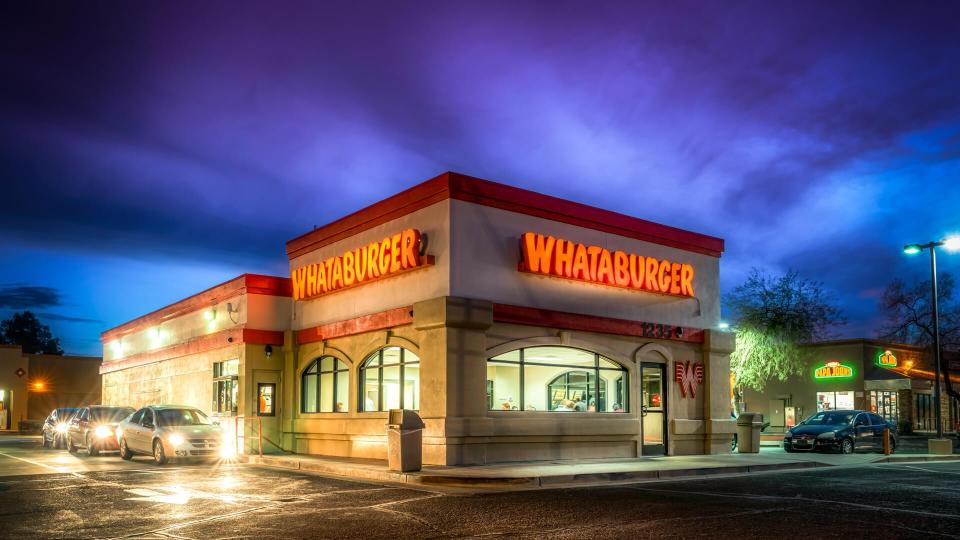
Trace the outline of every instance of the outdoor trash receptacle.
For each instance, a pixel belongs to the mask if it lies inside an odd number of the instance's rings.
[[[740,414],[737,420],[737,447],[739,453],[759,453],[760,449],[760,435],[762,430],[763,420],[763,415],[759,413],[745,413]]]
[[[390,409],[387,428],[388,450],[388,470],[399,472],[414,472],[422,469],[422,431],[425,426],[422,420],[415,411],[403,409]]]

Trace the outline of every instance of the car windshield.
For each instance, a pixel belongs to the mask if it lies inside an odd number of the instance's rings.
[[[63,421],[72,418],[78,409],[76,408],[62,408],[58,410],[56,417],[59,420]]]
[[[161,426],[180,426],[203,425],[210,425],[211,423],[207,416],[199,410],[193,409],[164,409],[157,411],[158,423]]]
[[[90,409],[90,421],[96,423],[116,423],[131,415],[134,411],[134,409],[127,407],[96,407]]]
[[[846,425],[850,423],[854,416],[854,413],[848,412],[822,412],[814,415],[807,419],[803,424],[812,425],[826,425],[833,426]]]

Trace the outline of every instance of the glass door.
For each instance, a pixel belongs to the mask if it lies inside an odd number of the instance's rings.
[[[641,399],[642,455],[664,455],[666,446],[665,436],[666,430],[666,403],[665,368],[664,364],[646,363],[641,363]]]

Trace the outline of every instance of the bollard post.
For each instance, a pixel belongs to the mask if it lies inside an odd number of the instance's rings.
[[[890,432],[890,428],[884,428],[883,435],[883,451],[884,455],[891,455]]]
[[[259,454],[262,459],[263,453],[263,447],[262,424],[262,418],[258,416],[258,440]]]

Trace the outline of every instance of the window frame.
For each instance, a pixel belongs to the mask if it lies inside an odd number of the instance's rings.
[[[335,356],[327,354],[317,357],[305,366],[300,375],[300,414],[314,414],[345,413],[349,412],[349,377],[350,367],[346,362]],[[333,379],[331,400],[331,411],[322,411],[321,374],[331,374]],[[347,373],[347,388],[348,396],[344,402],[346,410],[338,411],[336,406],[338,391],[338,377],[339,373]],[[315,411],[306,411],[307,398],[306,385],[308,376],[313,379],[316,390]],[[322,361],[326,358],[334,359],[333,370],[322,371]],[[316,365],[316,371],[310,374],[310,370]]]
[[[214,362],[213,367],[211,411],[213,416],[236,416],[238,413],[239,391],[239,358],[230,358],[230,359]],[[223,375],[223,367],[225,363],[237,361],[238,371],[237,375]],[[228,385],[227,400],[222,405],[219,398],[220,392],[220,385]],[[229,400],[229,408],[225,411],[222,406]],[[233,398],[236,393],[236,399]]]
[[[376,413],[389,412],[389,409],[384,409],[384,384],[383,371],[385,367],[390,368],[398,366],[399,391],[399,404],[402,409],[405,403],[405,366],[415,366],[419,368],[421,364],[419,354],[397,345],[389,345],[378,349],[365,357],[358,367],[357,388],[357,411],[361,413]],[[365,393],[366,373],[373,369],[377,369],[377,382],[378,400],[375,410],[365,410]],[[384,351],[397,348],[400,352],[400,362],[385,365],[383,361]],[[409,353],[416,357],[416,361],[407,361],[405,356]],[[420,395],[416,399],[418,408],[410,410],[420,411]],[[418,374],[416,386],[419,395],[420,378]],[[368,365],[375,359],[379,360],[376,366]]]
[[[507,412],[511,413],[522,412],[530,413],[549,412],[567,412],[553,410],[549,393],[549,388],[552,381],[574,371],[583,371],[592,374],[594,378],[591,393],[599,399],[600,376],[601,372],[610,372],[619,373],[619,377],[613,378],[613,386],[617,387],[617,381],[622,377],[624,403],[621,403],[623,410],[619,412],[602,410],[584,411],[593,414],[611,414],[624,415],[629,414],[631,405],[629,381],[631,372],[627,366],[611,358],[594,351],[578,347],[558,344],[537,344],[501,352],[495,356],[487,358],[486,364],[519,366],[519,406],[517,410],[508,410],[493,408],[488,408],[488,412]],[[526,411],[525,366],[536,366],[562,368],[566,369],[548,382],[544,390],[548,393],[547,408],[543,411]],[[525,358],[527,350],[547,347],[569,349],[593,355],[594,359],[593,366],[575,365],[566,365],[557,363],[535,362],[528,362]],[[497,360],[496,358],[516,352],[520,360]],[[601,366],[601,359],[618,367],[609,367]],[[609,386],[606,387],[605,398],[609,400]]]

